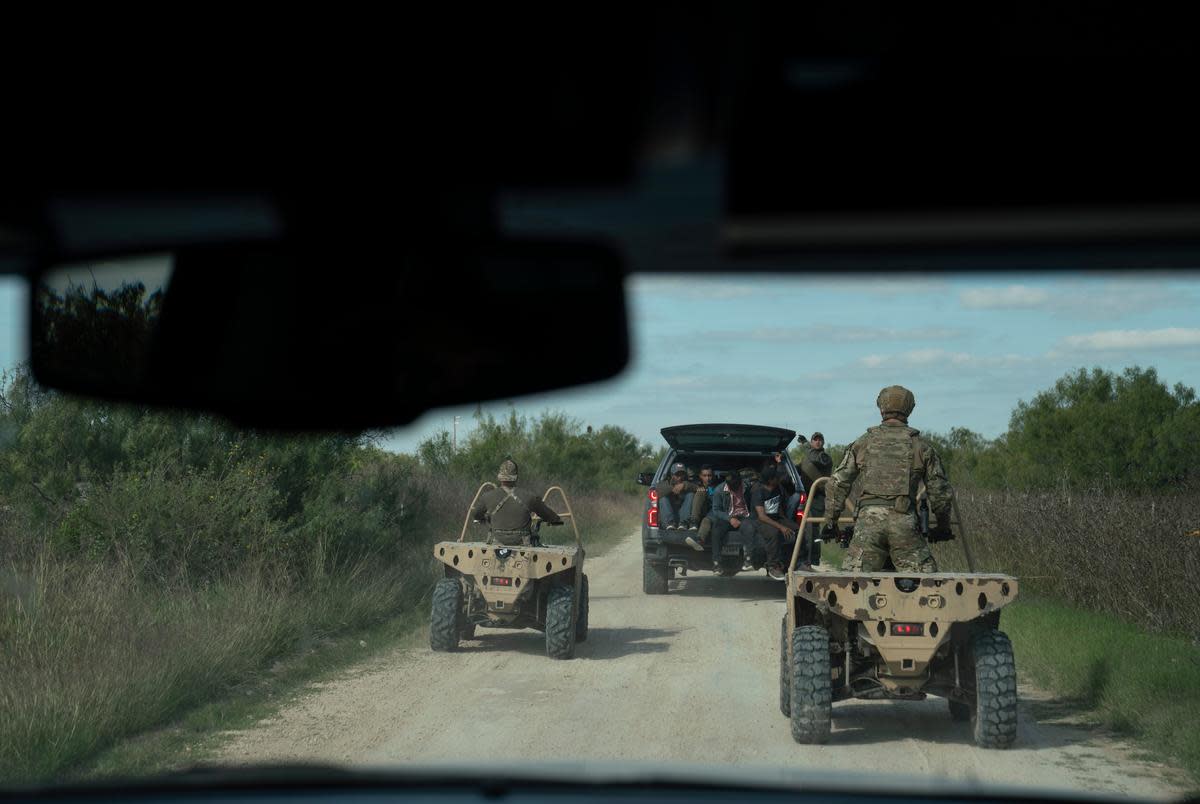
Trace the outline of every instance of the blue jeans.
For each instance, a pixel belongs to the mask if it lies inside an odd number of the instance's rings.
[[[680,524],[681,516],[690,517],[692,509],[694,492],[686,492],[682,498],[679,511],[675,511],[668,496],[659,497],[658,503],[659,509],[659,528],[672,524]]]

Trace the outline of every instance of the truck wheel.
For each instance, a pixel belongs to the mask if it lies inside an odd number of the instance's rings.
[[[579,612],[576,620],[575,637],[577,642],[582,642],[586,641],[588,634],[589,592],[588,579],[585,573],[581,578],[581,585],[579,599]]]
[[[668,590],[668,584],[671,573],[671,568],[666,566],[651,564],[648,560],[644,560],[643,586],[645,594],[666,594]]]
[[[792,734],[795,741],[805,744],[824,743],[829,739],[831,728],[831,671],[828,633],[822,626],[810,626],[797,627],[791,635],[790,686],[790,713]]]
[[[455,651],[459,646],[461,628],[462,588],[460,582],[451,578],[444,578],[437,581],[433,592],[430,628],[430,644],[432,650],[442,652]]]
[[[781,621],[781,631],[779,648],[780,652],[779,671],[779,699],[780,710],[784,717],[790,717],[791,713],[790,704],[790,675],[788,671],[787,632],[787,621],[785,616]]]
[[[576,633],[574,619],[574,587],[564,585],[554,585],[549,588],[546,612],[545,635],[547,655],[554,659],[570,659],[575,655]]]
[[[1017,686],[1014,657],[1010,640],[1002,631],[986,630],[977,634],[973,640],[976,698],[974,733],[976,744],[985,748],[1007,748],[1015,741],[1017,730]]]

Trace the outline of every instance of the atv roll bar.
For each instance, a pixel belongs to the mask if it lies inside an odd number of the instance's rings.
[[[575,519],[565,491],[559,486],[551,486],[543,495],[543,502],[547,502],[551,492],[557,491],[567,509],[565,513],[559,513],[560,518],[570,519],[574,532],[577,546],[582,546],[581,539]]]
[[[832,477],[822,477],[815,480],[809,490],[801,522],[800,528],[826,523],[826,517],[810,517],[809,513],[817,490],[821,485],[831,482]],[[970,572],[975,572],[975,564],[966,537],[956,499],[952,498],[952,512],[955,519],[950,523],[953,530],[957,525],[958,536],[962,546]],[[803,540],[802,534],[798,533],[788,567],[788,573],[794,572],[798,561]],[[854,518],[842,516],[837,520],[838,524],[854,524]]]
[[[544,494],[542,499],[545,503],[553,490],[558,492],[567,511],[558,515],[562,518],[569,519],[572,525],[575,535],[577,546],[581,546],[581,539],[569,501],[563,489],[559,486],[551,486]],[[493,489],[497,487],[495,483],[486,480],[477,490],[469,506],[458,541],[463,542],[471,521],[471,514],[482,493],[489,488]]]
[[[496,488],[496,484],[486,480],[478,489],[473,498],[468,508],[458,542],[464,542],[466,533],[471,521],[471,514],[480,496],[486,488]]]

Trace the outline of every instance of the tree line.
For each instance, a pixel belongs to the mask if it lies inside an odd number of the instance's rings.
[[[1014,407],[1006,432],[991,440],[967,428],[955,427],[946,432],[924,432],[936,447],[953,483],[991,489],[1035,490],[1056,487],[1105,489],[1120,486],[1132,490],[1193,488],[1200,479],[1200,407],[1195,390],[1180,383],[1170,387],[1160,379],[1155,369],[1133,366],[1119,372],[1081,368],[1062,376],[1053,386]],[[836,461],[840,460],[845,445],[830,449]]]

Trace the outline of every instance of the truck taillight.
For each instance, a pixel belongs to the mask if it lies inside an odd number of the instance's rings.
[[[647,523],[649,527],[658,527],[658,509],[656,505],[649,508],[647,514]]]
[[[651,488],[648,493],[648,498],[653,504],[657,505],[658,495],[656,488]]]
[[[804,508],[807,501],[807,493],[801,492],[799,496],[799,500],[795,515],[796,522],[799,523],[803,521]]]

